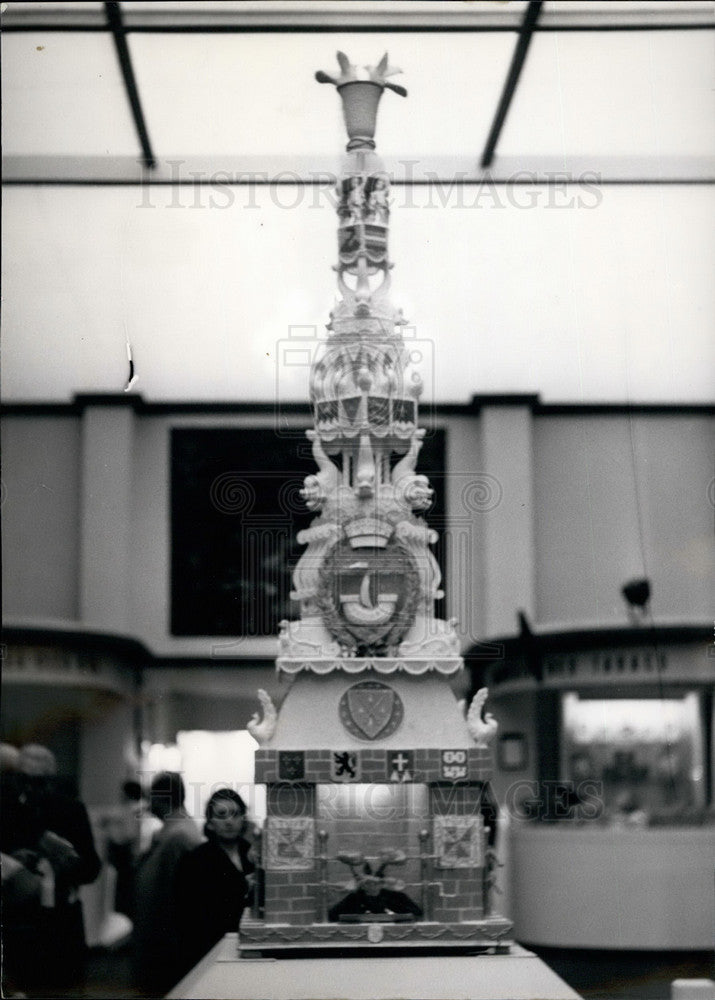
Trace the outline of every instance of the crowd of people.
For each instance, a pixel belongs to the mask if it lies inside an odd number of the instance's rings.
[[[123,806],[107,821],[102,854],[115,873],[113,909],[127,921],[136,988],[149,996],[164,996],[226,932],[236,931],[253,889],[254,865],[246,803],[229,787],[215,790],[206,806],[203,835],[185,807],[185,786],[179,773],[166,771],[156,775],[146,793],[137,781],[122,785]],[[3,746],[1,847],[2,851],[3,963],[3,996],[20,997],[51,987],[60,992],[82,984],[86,952],[85,933],[79,888],[96,880],[102,867],[87,811],[73,788],[58,776],[55,757],[47,748],[32,744],[19,749]]]

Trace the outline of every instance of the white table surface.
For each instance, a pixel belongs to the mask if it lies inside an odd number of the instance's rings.
[[[579,996],[535,955],[516,944],[507,955],[378,957],[372,958],[274,958],[262,959],[237,957],[237,934],[228,934],[168,995],[169,1000],[538,1000],[580,1000]]]

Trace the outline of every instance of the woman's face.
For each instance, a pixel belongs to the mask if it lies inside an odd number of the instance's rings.
[[[216,836],[220,841],[229,841],[238,839],[245,830],[245,816],[236,803],[229,800],[219,800],[212,804],[210,817],[207,821],[207,826]]]

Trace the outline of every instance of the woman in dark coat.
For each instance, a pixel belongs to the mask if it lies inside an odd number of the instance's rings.
[[[250,881],[248,877],[255,869],[249,857],[250,843],[244,837],[247,827],[246,806],[241,796],[231,789],[225,788],[215,792],[207,802],[204,832],[208,840],[186,854],[179,864],[175,883],[180,953],[187,972],[228,932],[236,932],[249,894]]]

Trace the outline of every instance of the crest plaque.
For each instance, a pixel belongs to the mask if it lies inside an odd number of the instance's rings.
[[[453,750],[443,750],[441,753],[441,771],[443,779],[454,781],[463,780],[467,778],[468,774],[468,755],[466,750],[462,749],[457,749]]]
[[[305,756],[303,751],[279,751],[279,780],[284,781],[303,781],[305,773]]]
[[[401,723],[404,714],[402,702],[397,693],[388,685],[373,681],[365,681],[354,685],[345,692],[340,700],[339,711],[341,722],[351,734],[362,740],[372,740],[386,737],[395,732]]]
[[[314,868],[315,838],[314,822],[312,818],[296,817],[287,818],[279,817],[270,817],[267,824],[266,861],[266,869],[273,871],[304,871]]]
[[[482,848],[483,827],[481,815],[458,815],[454,816],[434,816],[433,824],[435,863],[437,868],[474,868],[483,865]]]
[[[361,779],[361,770],[359,753],[354,751],[333,751],[331,759],[331,777],[333,781],[340,782],[359,782]]]
[[[414,781],[414,751],[398,751],[389,755],[388,760],[388,772],[390,782],[410,782]]]
[[[349,542],[339,543],[331,550],[321,568],[317,599],[328,629],[340,643],[358,655],[370,655],[382,652],[398,644],[413,621],[420,589],[419,576],[413,557],[402,545],[391,539],[386,545],[355,549]],[[359,525],[361,530],[379,531],[380,527],[369,520]]]

